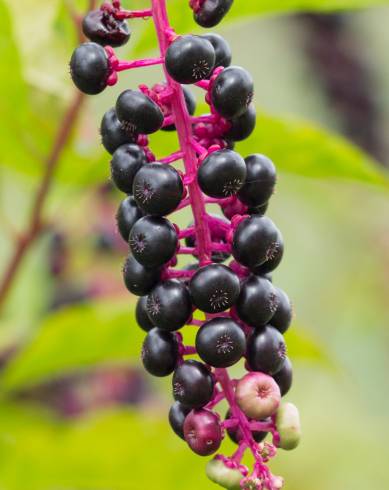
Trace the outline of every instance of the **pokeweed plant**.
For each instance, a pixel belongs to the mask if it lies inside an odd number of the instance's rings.
[[[151,8],[137,11],[123,10],[119,1],[114,0],[87,14],[83,22],[84,33],[90,41],[81,45],[74,51],[70,64],[73,81],[80,90],[88,94],[97,94],[116,83],[121,71],[159,64],[163,66],[165,80],[150,87],[145,85],[122,92],[113,107],[104,114],[101,126],[102,144],[112,156],[111,177],[116,186],[127,195],[120,205],[117,216],[119,233],[129,244],[130,252],[123,269],[124,282],[131,293],[139,296],[136,313],[139,326],[147,332],[142,349],[142,361],[148,373],[161,377],[173,374],[172,389],[175,402],[169,411],[169,421],[176,434],[185,440],[193,451],[202,456],[216,454],[226,433],[239,446],[232,456],[217,455],[207,464],[206,473],[211,480],[227,489],[275,490],[284,487],[282,477],[272,475],[266,463],[276,455],[277,449],[295,449],[300,439],[299,411],[293,404],[280,402],[292,385],[292,365],[287,356],[284,335],[293,319],[291,303],[285,292],[273,285],[271,274],[281,261],[284,248],[282,234],[265,213],[276,183],[276,169],[271,160],[260,153],[243,157],[234,151],[235,142],[249,137],[255,127],[256,113],[252,102],[254,87],[250,73],[238,66],[231,66],[231,52],[227,42],[217,34],[179,36],[170,24],[165,0],[151,0]],[[126,19],[153,18],[161,54],[157,58],[123,61],[118,59],[113,48],[126,44],[131,34]],[[203,27],[214,27],[228,12],[233,0],[190,0],[195,21]],[[158,131],[177,131],[179,149],[157,161],[149,146],[148,135]],[[196,100],[186,86],[191,84],[204,90],[210,113],[195,117]],[[185,207],[191,207],[194,221],[182,230],[165,217]],[[240,379],[231,379],[227,369],[244,359],[248,373]],[[185,345],[181,330],[184,326],[197,328],[195,346]],[[182,269],[177,268],[179,255],[195,257],[195,263]],[[241,463],[247,450],[255,457],[252,471]],[[207,204],[218,204],[224,216],[209,214]],[[224,417],[215,408],[225,399],[230,407]],[[177,171],[173,163],[183,160],[185,172]],[[201,361],[187,357],[196,355]]]

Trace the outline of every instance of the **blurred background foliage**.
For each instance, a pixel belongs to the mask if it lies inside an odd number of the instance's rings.
[[[389,410],[388,373],[389,268],[388,189],[389,67],[387,59],[389,9],[387,0],[236,0],[231,13],[219,29],[233,47],[234,61],[250,70],[255,79],[258,122],[255,134],[237,147],[244,154],[260,151],[273,158],[279,170],[279,185],[268,212],[283,232],[287,246],[285,259],[273,279],[288,292],[295,304],[296,322],[287,339],[295,370],[295,385],[288,398],[300,407],[305,431],[302,445],[294,453],[280,453],[274,465],[275,472],[285,476],[288,490],[329,490],[389,488],[389,476],[386,469]],[[134,301],[122,286],[120,270],[127,250],[115,231],[114,214],[121,197],[109,187],[109,159],[99,144],[98,126],[102,116],[123,88],[160,81],[158,67],[121,75],[119,84],[99,97],[87,100],[58,163],[44,207],[44,222],[28,248],[9,293],[1,305],[0,332],[0,490],[43,490],[212,489],[204,474],[205,461],[191,453],[168,427],[166,416],[171,399],[169,381],[152,380],[141,371],[139,357],[143,334],[134,324]],[[0,0],[0,45],[2,71],[0,97],[0,269],[4,274],[30,220],[30,213],[60,122],[75,93],[68,76],[68,59],[78,40],[71,11],[85,11],[87,1],[37,0]],[[119,51],[122,58],[152,53],[156,41],[149,21],[132,21],[133,35],[130,44]],[[184,0],[168,0],[171,19],[178,32],[197,31]],[[152,137],[152,147],[158,157],[165,155],[178,147],[173,133]],[[148,1],[126,1],[125,8],[144,8]],[[181,211],[176,222],[186,224],[191,216]],[[233,449],[227,440],[224,451]]]

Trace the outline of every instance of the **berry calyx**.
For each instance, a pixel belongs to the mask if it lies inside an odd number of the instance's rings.
[[[165,60],[165,66],[170,76],[177,82],[183,84],[192,84],[209,77],[214,67],[215,61],[215,51],[212,45],[208,40],[199,36],[187,35],[178,38],[171,43],[166,53]]]
[[[204,364],[194,360],[188,360],[177,367],[174,373],[172,382],[174,399],[186,406],[194,409],[204,407],[212,398],[214,387],[214,377]]]
[[[247,373],[238,383],[235,392],[237,403],[246,416],[255,420],[262,420],[273,415],[277,410],[279,406],[281,398],[280,390],[273,378],[263,373],[257,372]]]
[[[200,410],[192,410],[187,416],[184,423],[184,433],[185,439],[191,449],[197,454],[203,456],[208,456],[216,452],[220,447],[222,440],[222,433],[219,419],[216,414],[209,410],[202,409]]]
[[[122,46],[127,43],[130,37],[130,31],[127,22],[124,20],[119,20],[107,12],[100,9],[91,11],[83,18],[82,27],[83,32],[88,39],[103,46],[108,45],[115,47]]]
[[[109,75],[110,75],[110,67],[108,57],[103,47],[98,44],[90,42],[84,43],[75,49],[71,58],[70,65],[70,70],[72,79],[77,88],[86,94],[93,95],[100,93],[106,88]]]
[[[173,372],[177,363],[178,357],[178,343],[174,334],[155,328],[150,330],[145,339],[142,349],[142,359],[145,369],[154,376],[159,377],[167,376]]]

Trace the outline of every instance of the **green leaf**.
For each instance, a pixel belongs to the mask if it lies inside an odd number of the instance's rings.
[[[119,362],[139,361],[142,342],[145,333],[135,324],[134,312],[128,303],[120,302],[107,302],[101,301],[100,303],[69,307],[47,317],[41,326],[39,332],[6,369],[1,381],[3,390],[14,390],[29,387],[55,377],[83,368],[101,363],[114,361]]]
[[[313,362],[316,364],[320,364],[326,367],[335,367],[334,359],[330,356],[322,342],[314,337],[312,333],[307,329],[295,324],[294,323],[285,335],[289,357],[293,360],[298,360]]]

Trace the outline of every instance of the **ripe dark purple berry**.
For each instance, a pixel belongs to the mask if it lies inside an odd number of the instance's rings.
[[[214,106],[218,113],[223,117],[230,119],[237,118],[246,112],[252,102],[254,90],[254,84],[251,76],[247,71],[240,67],[236,66],[232,66],[223,70],[217,77],[213,85],[211,93],[211,99]]]
[[[227,430],[228,435],[232,441],[236,443],[238,445],[243,437],[242,431],[238,425],[234,427],[228,427]],[[255,441],[258,443],[262,442],[265,438],[267,436],[268,432],[262,431],[252,431],[252,435]],[[228,410],[225,419],[228,420],[232,418],[231,412],[232,411]],[[261,422],[266,422],[270,421],[270,419],[266,419]]]
[[[123,277],[125,285],[130,292],[138,296],[143,296],[148,294],[158,282],[160,279],[161,272],[159,268],[146,268],[142,265],[131,255],[129,255],[123,267]]]
[[[259,371],[271,375],[275,374],[282,369],[285,362],[286,354],[286,345],[283,336],[278,330],[271,326],[267,326],[265,329],[256,329],[248,340],[247,349],[247,359],[250,366],[254,371]]]
[[[150,163],[145,165],[137,172],[133,184],[133,195],[138,205],[145,213],[155,215],[162,216],[170,213],[175,210],[180,203],[183,196],[184,189],[182,180],[176,169],[172,166],[158,163]]]
[[[150,134],[159,130],[162,126],[164,118],[163,114],[160,108],[151,98],[139,91],[131,90],[126,90],[118,97],[116,104],[116,111],[118,119],[121,121],[123,128],[131,134],[135,135],[142,134]]]
[[[110,74],[110,67],[108,57],[103,47],[95,43],[84,43],[75,49],[71,58],[70,65],[70,70],[73,81],[77,88],[86,94],[93,95],[100,93],[106,88],[108,78]]]
[[[137,145],[133,144],[125,144],[118,148],[113,155],[111,163],[111,178],[118,189],[128,194],[132,194],[134,178],[139,169],[147,162],[146,156],[142,149]]]
[[[246,176],[246,166],[242,157],[237,153],[231,150],[223,149],[212,153],[204,159],[198,171],[198,182],[201,189],[204,193],[211,197],[224,198],[231,196],[237,193],[244,183]]]
[[[283,334],[288,330],[292,321],[293,317],[293,310],[292,305],[288,296],[282,289],[276,288],[278,304],[277,308],[271,320],[271,324],[278,330]]]
[[[187,416],[184,423],[184,433],[185,439],[191,449],[197,454],[201,456],[209,456],[218,450],[222,441],[222,432],[220,422],[218,417],[214,412],[204,409],[199,410],[192,410]]]
[[[178,240],[176,230],[172,224],[167,219],[154,216],[145,216],[135,223],[130,233],[129,242],[131,250],[136,260],[146,267],[158,267],[169,261],[174,255],[177,248]]]
[[[179,402],[175,402],[171,407],[169,413],[169,423],[173,430],[181,439],[185,440],[184,433],[184,428],[183,428],[186,416],[188,415],[191,410],[191,408],[186,407]]]
[[[189,115],[194,115],[196,108],[196,99],[192,92],[186,87],[182,87],[187,110]],[[176,129],[175,124],[171,124],[171,125],[161,128],[161,130],[166,131],[173,131]]]
[[[214,377],[204,364],[194,360],[187,360],[176,368],[174,373],[172,382],[174,399],[186,406],[192,408],[202,408],[212,399],[214,388]]]
[[[276,290],[270,281],[263,277],[252,275],[245,280],[241,287],[241,292],[236,304],[237,313],[242,320],[249,325],[257,328],[264,327],[272,318],[278,306],[278,298]]]
[[[258,266],[252,269],[253,273],[257,275],[264,275],[269,273],[273,271],[278,267],[282,260],[284,252],[284,241],[281,233],[278,229],[277,239],[269,258],[265,262]]]
[[[214,69],[220,66],[224,67],[228,67],[231,63],[232,55],[230,47],[226,40],[218,34],[214,33],[209,33],[200,36],[209,41],[212,45],[214,49],[215,53],[215,62]]]
[[[228,121],[231,125],[227,132],[223,136],[224,138],[235,141],[241,141],[249,137],[255,128],[256,124],[256,113],[255,108],[252,103],[249,107],[242,115]],[[246,182],[249,182],[249,178],[247,173]]]
[[[273,257],[278,250],[280,246],[279,240],[280,232],[271,220],[267,216],[252,215],[240,223],[236,229],[233,237],[232,252],[235,259],[242,264],[250,268],[254,268],[262,264]]]
[[[199,36],[187,35],[178,38],[173,41],[166,52],[165,61],[166,68],[170,76],[179,83],[184,84],[192,84],[209,77],[214,67],[215,61],[215,51],[212,45],[208,40]]]
[[[220,264],[211,264],[199,269],[191,279],[189,287],[191,298],[195,306],[204,312],[211,313],[219,313],[228,309],[233,306],[238,298],[240,290],[240,282],[238,276],[227,266]]]
[[[241,201],[250,207],[256,207],[265,204],[273,194],[276,182],[276,170],[272,161],[263,155],[259,154],[254,154],[247,157],[245,160],[247,168],[247,172],[246,181],[240,190],[238,196]]]
[[[178,358],[178,344],[175,334],[155,328],[150,330],[144,341],[142,349],[142,359],[145,369],[154,376],[161,377],[167,376],[173,372],[176,366]]]
[[[147,296],[143,296],[138,299],[135,312],[135,316],[137,323],[143,330],[147,332],[155,328],[154,324],[151,321],[147,313]]]
[[[111,154],[112,154],[121,146],[128,143],[136,143],[136,136],[126,131],[124,127],[117,117],[115,108],[111,108],[110,110],[106,112],[102,119],[100,131],[102,139],[102,143],[106,150]]]
[[[180,329],[188,320],[192,312],[192,307],[188,290],[184,283],[175,279],[170,279],[159,284],[152,290],[148,297],[147,304],[147,309],[148,315],[152,322],[159,328],[172,331]]]
[[[244,354],[246,349],[246,338],[244,333],[240,326],[232,320],[228,318],[221,317],[215,318],[205,323],[199,330],[196,337],[196,348],[200,357],[205,363],[218,368],[226,368],[235,364],[239,361]]]
[[[289,358],[286,356],[283,366],[277,373],[272,376],[280,388],[281,396],[286,395],[289,391],[292,385],[293,379],[293,373],[292,364]]]
[[[201,26],[206,28],[210,28],[215,26],[221,22],[221,21],[228,12],[233,4],[233,0],[205,0],[201,5],[197,12],[194,13],[194,18],[197,24]]]
[[[138,220],[144,216],[144,214],[137,205],[133,196],[127,196],[121,203],[118,210],[116,217],[118,230],[124,241],[128,242],[130,232],[133,226]]]
[[[108,45],[115,47],[121,46],[127,43],[130,37],[130,31],[127,22],[124,20],[119,20],[109,13],[99,9],[91,11],[84,17],[82,24],[83,32],[88,39],[103,46]]]

